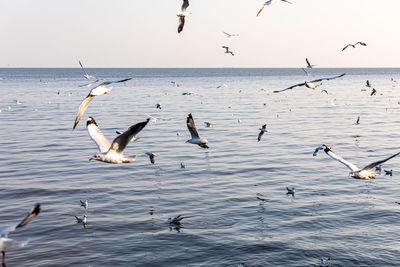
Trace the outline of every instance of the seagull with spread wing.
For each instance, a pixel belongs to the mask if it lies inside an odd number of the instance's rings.
[[[260,132],[258,136],[258,142],[260,142],[262,137],[265,132],[268,132],[266,128],[266,124],[262,125],[262,128],[258,129],[260,130]]]
[[[224,47],[225,51],[224,53],[231,54],[233,57],[234,55],[235,54],[231,51],[230,51],[228,46],[222,46],[223,49]]]
[[[41,209],[40,208],[40,204],[36,204],[35,206],[30,212],[21,222],[0,230],[0,250],[2,253],[2,265],[6,267],[5,260],[5,250],[9,247],[17,246],[18,247],[22,247],[28,244],[28,240],[22,241],[18,241],[8,238],[8,234],[13,231],[14,231],[19,228],[24,226],[39,214]]]
[[[342,50],[343,51],[347,49],[349,47],[351,47],[356,48],[356,44],[357,45],[367,46],[367,44],[363,42],[358,42],[354,44],[349,44],[345,46]]]
[[[399,155],[400,153],[400,152],[397,153],[383,160],[380,160],[372,163],[361,169],[355,165],[347,161],[340,156],[332,152],[331,148],[325,145],[322,145],[323,148],[326,154],[333,159],[338,161],[343,164],[351,170],[349,174],[350,177],[358,179],[368,179],[366,178],[374,179],[377,174],[377,173],[374,172],[374,168],[379,165],[380,165],[389,160]]]
[[[84,73],[84,77],[87,79],[96,79],[96,77],[92,75],[89,75],[84,68],[80,60],[79,59],[79,63]]]
[[[190,139],[186,141],[187,143],[196,144],[203,148],[210,148],[207,146],[208,142],[207,139],[203,138],[200,138],[192,116],[192,114],[189,114],[187,118],[187,126],[189,131],[191,135],[191,139]]]
[[[272,2],[272,0],[269,0],[265,2],[257,14],[257,16],[261,13],[265,6],[270,5]],[[286,0],[280,0],[287,3],[292,4],[292,3]]]
[[[183,5],[182,3],[181,11],[176,15],[180,18],[179,19],[178,33],[182,32],[182,31],[184,27],[185,21],[185,17],[189,14],[186,11],[189,5],[189,0],[183,0]]]
[[[315,65],[310,64],[309,60],[307,59],[309,58],[306,58],[307,68],[313,68],[315,66],[317,65]]]
[[[73,130],[75,129],[80,120],[87,108],[89,104],[93,99],[96,96],[107,94],[111,91],[112,87],[106,87],[109,85],[113,83],[118,83],[125,82],[132,79],[133,78],[127,78],[127,79],[112,81],[107,81],[102,83],[98,85],[92,89],[91,90],[87,96],[81,103],[79,107],[77,115],[74,123]]]
[[[287,90],[290,90],[296,87],[301,86],[305,86],[308,88],[315,90],[319,85],[315,83],[319,83],[324,80],[330,80],[339,78],[344,76],[346,74],[344,73],[342,74],[337,76],[325,78],[318,79],[311,81],[298,84],[291,86],[285,89],[281,90],[274,91],[274,93],[278,93],[283,92]]]
[[[231,34],[224,31],[223,32],[226,36],[228,38],[232,37],[239,36],[239,34]]]
[[[100,152],[91,157],[89,160],[93,160],[93,159],[109,163],[129,163],[134,160],[134,157],[127,157],[123,155],[123,151],[131,140],[137,140],[136,135],[146,126],[150,119],[147,119],[146,121],[138,123],[130,127],[124,132],[116,137],[111,144],[101,131],[93,117],[89,117],[87,121],[87,127],[88,133],[90,137],[96,144]]]

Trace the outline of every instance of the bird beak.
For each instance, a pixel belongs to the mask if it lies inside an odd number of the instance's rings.
[[[135,138],[137,137],[133,138],[133,141],[135,141],[139,140],[139,138]]]
[[[371,178],[370,176],[370,179],[374,179],[376,178],[372,176]]]
[[[89,161],[93,160],[95,158],[92,157],[88,159],[90,160]]]

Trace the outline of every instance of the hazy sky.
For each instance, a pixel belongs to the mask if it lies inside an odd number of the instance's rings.
[[[265,0],[190,0],[188,11],[193,13],[186,19],[185,28],[181,34],[177,33],[178,19],[176,15],[183,0],[4,0],[0,0],[0,27],[2,35],[0,41],[0,67],[56,67],[79,67],[77,62],[80,58],[87,67],[300,67],[305,65],[305,58],[308,57],[312,63],[322,67],[400,67],[400,36],[399,32],[400,18],[400,0],[292,0],[292,5],[276,0],[257,17],[255,16]],[[344,45],[357,41],[365,41],[369,46],[341,51]],[[228,45],[236,53],[234,57],[223,53],[222,45]],[[222,31],[240,34],[240,37],[225,38]]]

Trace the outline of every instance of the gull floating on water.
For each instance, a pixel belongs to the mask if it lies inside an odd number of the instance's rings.
[[[231,54],[233,57],[234,55],[235,54],[231,51],[230,51],[228,46],[222,46],[223,49],[224,47],[225,51],[224,53]]]
[[[382,166],[380,165],[375,167],[375,171],[377,171],[378,173],[378,170],[380,174],[382,171]]]
[[[258,129],[260,130],[260,132],[258,136],[258,141],[259,143],[262,137],[265,132],[268,132],[266,128],[266,124],[265,124],[261,127],[263,128]]]
[[[369,80],[367,80],[366,83],[366,87],[371,87]]]
[[[158,109],[162,109],[161,105],[158,103],[154,106]]]
[[[86,210],[88,207],[88,200],[82,201],[81,199],[80,201],[81,207],[84,207]]]
[[[325,261],[322,257],[320,260],[320,265],[318,266],[323,267],[329,267],[330,265],[330,258],[328,257]]]
[[[278,93],[283,92],[287,90],[290,90],[296,87],[301,86],[305,86],[308,88],[315,90],[315,88],[319,86],[314,83],[319,83],[324,80],[330,80],[339,78],[345,76],[343,75],[347,75],[344,73],[342,74],[337,76],[325,78],[322,78],[314,80],[307,82],[301,83],[294,85],[282,90],[273,91],[274,93]]]
[[[87,79],[96,79],[96,77],[92,75],[89,75],[84,68],[80,60],[79,59],[79,63],[81,67],[84,72],[84,77]]]
[[[155,158],[155,154],[150,152],[146,152],[145,154],[149,156],[150,161],[153,165],[155,163],[155,159],[153,158]]]
[[[181,162],[180,166],[182,167],[180,168],[186,168],[186,164],[182,162]]]
[[[359,168],[355,165],[347,161],[340,156],[333,153],[331,149],[327,146],[326,145],[322,145],[326,154],[333,159],[338,161],[343,164],[351,170],[349,174],[350,177],[358,179],[368,179],[366,178],[375,179],[376,174],[378,173],[373,172],[372,169],[397,156],[400,154],[400,152],[397,153],[383,160],[377,161],[372,163],[368,165],[362,169]]]
[[[203,138],[200,138],[192,116],[192,114],[189,114],[187,118],[187,126],[189,131],[191,135],[191,139],[190,139],[186,141],[187,143],[196,144],[203,148],[210,148],[207,146],[208,142],[207,139]]]
[[[88,95],[81,103],[79,107],[77,115],[74,123],[73,130],[75,129],[80,120],[87,108],[89,104],[93,99],[96,96],[107,94],[111,91],[112,87],[106,87],[109,85],[113,83],[118,83],[125,82],[132,79],[133,78],[129,78],[121,80],[111,81],[104,82],[97,86],[92,89],[91,90]]]
[[[356,120],[355,125],[359,125],[360,123],[360,116],[358,116],[357,121]]]
[[[204,122],[206,128],[211,128],[212,126],[213,125],[209,122]]]
[[[189,0],[183,0],[183,3],[181,7],[181,11],[176,15],[179,17],[179,21],[178,32],[179,33],[183,30],[185,22],[185,17],[189,14],[186,11],[189,5]]]
[[[367,46],[367,44],[363,42],[358,42],[354,44],[349,44],[345,46],[342,50],[343,51],[349,47],[351,47],[356,48],[356,44],[357,45]]]
[[[109,163],[129,163],[135,159],[132,157],[127,157],[123,155],[123,151],[131,140],[137,140],[136,135],[146,126],[149,121],[149,119],[143,122],[138,123],[130,127],[124,132],[116,137],[113,141],[111,145],[107,138],[103,134],[99,128],[94,118],[90,117],[87,121],[87,127],[88,133],[90,137],[96,144],[100,152],[94,155],[88,160],[93,160],[93,159]]]
[[[75,216],[77,224],[78,223],[82,223],[84,227],[86,227],[87,221],[87,215],[83,215],[83,216],[82,218],[76,217],[78,216]]]
[[[168,223],[171,224],[179,225],[182,223],[180,223],[182,219],[186,218],[184,217],[181,216],[181,215],[177,215],[179,216],[173,217],[168,218]]]
[[[269,0],[265,2],[259,11],[258,10],[257,16],[261,13],[265,6],[270,5],[272,2],[272,0]],[[292,3],[286,0],[280,0],[287,3],[292,4]]]
[[[2,253],[2,265],[6,267],[5,260],[5,252],[8,247],[12,247],[14,246],[18,247],[22,247],[28,244],[28,240],[22,241],[18,241],[8,238],[9,233],[14,231],[19,228],[24,226],[39,214],[41,209],[40,204],[36,204],[35,206],[25,218],[21,221],[20,222],[13,225],[0,230],[0,250]]]
[[[228,38],[236,36],[239,36],[239,34],[231,34],[223,31],[223,32],[227,37]]]

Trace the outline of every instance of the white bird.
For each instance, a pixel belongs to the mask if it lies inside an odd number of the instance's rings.
[[[87,121],[87,127],[88,133],[90,137],[96,144],[100,152],[92,156],[89,160],[93,160],[93,159],[109,163],[129,163],[135,159],[131,157],[127,157],[123,155],[123,151],[131,140],[137,140],[136,135],[146,126],[149,121],[149,119],[143,122],[138,123],[130,127],[124,132],[116,137],[113,141],[111,145],[107,138],[103,134],[99,128],[95,120],[91,116]]]
[[[224,53],[231,54],[233,57],[234,55],[235,54],[231,51],[230,51],[228,46],[222,46],[223,49],[224,47],[225,51]]]
[[[84,68],[80,60],[79,59],[79,63],[81,67],[84,72],[84,77],[87,79],[96,79],[96,77],[88,74]]]
[[[322,257],[320,260],[320,265],[318,266],[323,267],[329,267],[330,265],[330,258],[328,257],[325,261]]]
[[[84,207],[86,210],[88,207],[88,200],[82,201],[81,199],[80,201],[81,207]]]
[[[366,83],[366,87],[371,87],[369,80],[367,80]]]
[[[306,82],[294,85],[282,90],[278,90],[273,92],[275,93],[279,93],[288,90],[292,89],[299,86],[305,86],[308,88],[315,90],[319,85],[316,85],[316,83],[319,83],[324,80],[330,80],[339,78],[344,76],[346,74],[344,73],[342,74],[337,76],[325,78],[322,78],[314,80],[307,82],[306,80]]]
[[[268,132],[266,128],[266,124],[265,124],[261,127],[263,128],[258,129],[260,130],[260,132],[258,136],[258,141],[259,143],[262,137],[265,132]]]
[[[269,0],[265,2],[260,10],[258,11],[257,16],[261,13],[265,6],[270,5],[272,2],[272,0]],[[292,4],[292,3],[286,0],[280,0],[287,3]]]
[[[231,34],[224,31],[223,32],[226,36],[228,38],[236,36],[239,36],[239,34]]]
[[[317,65],[315,65],[310,64],[309,60],[307,59],[309,58],[306,58],[307,68],[313,68],[315,66]]]
[[[183,3],[181,7],[181,11],[176,15],[179,17],[179,21],[178,32],[179,33],[183,30],[185,22],[185,17],[189,14],[186,11],[189,5],[189,0],[183,0]]]
[[[106,87],[109,85],[113,83],[118,83],[125,82],[132,79],[133,78],[128,78],[126,79],[114,81],[110,81],[104,82],[93,88],[91,90],[88,95],[81,103],[79,107],[77,115],[74,123],[73,130],[75,129],[80,120],[87,108],[89,104],[93,99],[96,96],[107,94],[111,91],[112,87]]]
[[[16,229],[24,226],[39,214],[41,209],[40,204],[36,204],[35,206],[25,218],[20,222],[6,228],[0,230],[0,250],[2,253],[2,265],[6,267],[5,260],[5,252],[8,247],[14,247],[12,246],[22,247],[28,244],[28,240],[22,241],[18,241],[8,238],[8,234],[11,232],[16,230]]]
[[[78,223],[82,223],[84,227],[86,227],[87,221],[87,215],[83,215],[83,216],[82,218],[75,216],[77,224]]]
[[[357,46],[358,44],[363,46],[367,46],[367,44],[363,42],[358,42],[354,44],[349,44],[345,46],[342,50],[343,51],[349,47],[352,46],[350,47],[356,48],[356,44]]]
[[[324,150],[327,155],[343,164],[351,170],[349,174],[350,177],[358,179],[368,179],[366,178],[375,179],[376,174],[372,169],[397,156],[400,154],[400,152],[397,153],[383,160],[377,161],[372,163],[368,165],[362,169],[359,168],[355,165],[347,161],[340,156],[333,153],[331,149],[325,145],[322,145],[323,148],[324,146]]]
[[[173,217],[168,218],[168,223],[171,224],[179,225],[181,224],[181,220],[185,218],[186,217],[182,217],[181,215],[177,215],[179,216]]]
[[[192,114],[189,114],[187,118],[187,126],[189,131],[191,135],[191,139],[190,139],[186,141],[187,143],[196,144],[203,148],[210,148],[207,146],[208,142],[207,139],[203,138],[200,138],[192,116]]]
[[[317,156],[318,152],[323,149],[325,148],[321,146],[319,147],[317,147],[314,152],[313,155],[313,156]]]
[[[294,187],[292,188],[286,187],[288,196],[290,194],[294,196],[295,192],[295,188]]]

